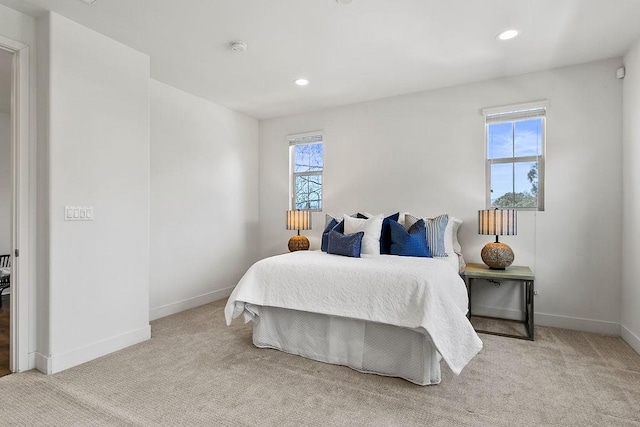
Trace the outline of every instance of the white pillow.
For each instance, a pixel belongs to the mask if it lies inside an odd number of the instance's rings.
[[[343,215],[344,225],[344,234],[351,234],[363,231],[364,235],[362,241],[361,254],[380,255],[380,238],[383,219],[383,215],[377,215],[368,219],[364,219],[354,218],[347,215]]]
[[[461,252],[461,247],[458,241],[458,231],[460,227],[463,223],[463,220],[455,217],[450,216],[448,223],[445,229],[444,243],[445,247],[445,252],[450,256],[455,256],[455,252]]]
[[[440,259],[447,260],[458,273],[463,273],[466,264],[461,253],[461,247],[458,240],[458,230],[463,223],[463,219],[456,218],[450,216],[448,223],[445,229],[445,251],[448,256]]]

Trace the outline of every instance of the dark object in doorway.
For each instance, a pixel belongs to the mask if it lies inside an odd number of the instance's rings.
[[[4,290],[10,287],[10,273],[0,273],[0,307],[2,307],[2,294]],[[9,270],[10,266],[11,256],[9,255],[0,255],[0,269],[5,270]]]

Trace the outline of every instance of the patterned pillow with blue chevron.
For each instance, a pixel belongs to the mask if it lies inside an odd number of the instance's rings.
[[[426,238],[429,248],[430,253],[432,257],[448,257],[445,248],[445,231],[449,218],[447,213],[433,218],[425,218],[424,220],[426,228]],[[407,230],[420,219],[410,214],[406,214],[404,225]]]

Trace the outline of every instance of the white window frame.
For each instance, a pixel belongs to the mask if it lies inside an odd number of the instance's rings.
[[[295,182],[297,176],[320,176],[322,179],[322,184],[320,198],[320,203],[321,209],[309,208],[299,210],[307,210],[313,212],[321,212],[324,207],[324,179],[323,175],[324,171],[324,138],[323,131],[315,131],[313,132],[309,132],[293,134],[287,136],[289,144],[289,168],[290,172],[289,177],[289,209],[292,210],[296,209],[295,205]],[[323,143],[322,171],[304,172],[295,172],[294,164],[295,160],[294,152],[295,146],[305,144],[311,144],[315,143]]]
[[[537,207],[510,207],[507,209],[515,209],[525,211],[544,211],[546,140],[546,112],[550,102],[546,100],[482,109],[482,113],[485,118],[484,137],[485,142],[484,153],[485,160],[486,206],[487,209],[492,209],[491,198],[491,167],[494,164],[505,163],[523,163],[536,161],[538,165],[538,180]],[[524,156],[489,159],[488,152],[488,129],[490,124],[505,122],[513,122],[531,119],[533,118],[542,118],[541,154],[534,156]]]

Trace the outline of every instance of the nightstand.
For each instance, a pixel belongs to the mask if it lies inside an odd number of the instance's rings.
[[[522,323],[526,326],[527,334],[526,336],[508,334],[481,330],[477,330],[477,332],[528,340],[534,340],[534,283],[535,277],[529,267],[525,266],[512,266],[508,267],[504,270],[493,270],[483,264],[477,264],[471,263],[466,266],[463,276],[467,288],[469,304],[468,307],[468,318],[471,319],[471,308],[472,286],[474,279],[482,279],[498,285],[506,281],[510,281],[517,282],[524,287],[524,310],[525,320],[521,321],[484,316],[477,316],[493,319],[505,320]]]

